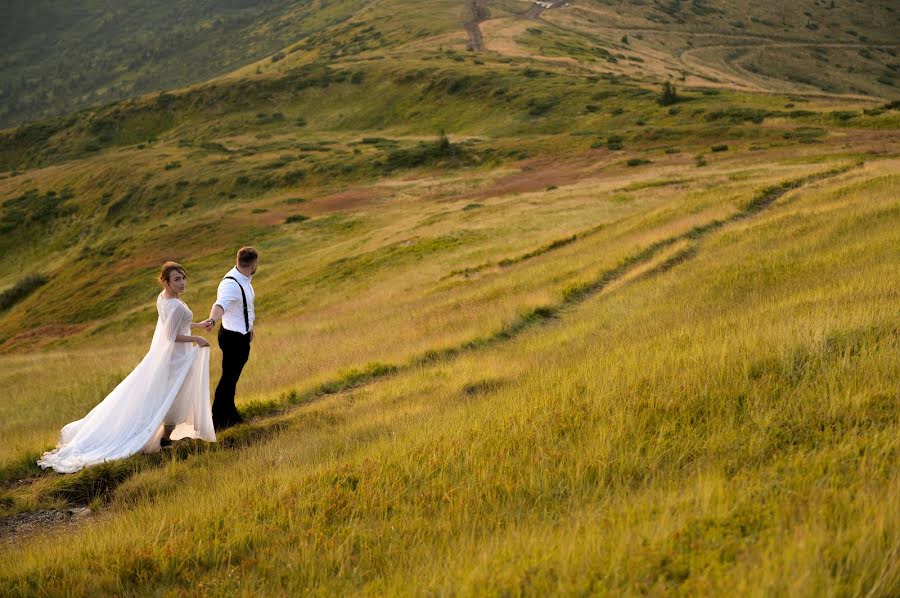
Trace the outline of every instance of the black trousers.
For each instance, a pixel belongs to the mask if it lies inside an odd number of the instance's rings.
[[[250,335],[232,331],[220,327],[218,334],[218,344],[222,351],[222,374],[215,391],[215,398],[212,408],[212,413],[214,428],[218,430],[240,423],[242,419],[237,410],[234,401],[236,386],[244,366],[249,359],[250,347]]]

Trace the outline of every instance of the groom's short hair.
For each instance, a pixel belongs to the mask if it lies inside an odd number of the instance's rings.
[[[237,261],[240,266],[248,266],[258,260],[259,254],[257,250],[254,247],[246,246],[239,249],[237,253]]]

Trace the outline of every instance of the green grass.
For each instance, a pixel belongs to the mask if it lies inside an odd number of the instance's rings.
[[[89,500],[108,514],[75,549],[65,536],[32,540],[4,576],[10,592],[51,591],[201,587],[214,594],[225,592],[225,577],[255,591],[385,592],[422,591],[552,592],[619,591],[846,593],[896,588],[897,577],[888,560],[898,538],[894,508],[897,405],[896,315],[888,291],[898,282],[884,254],[896,243],[897,206],[890,191],[896,183],[890,164],[875,165],[791,186],[768,206],[706,234],[692,258],[597,295],[556,314],[550,326],[530,327],[516,337],[373,379],[385,366],[343,375],[355,390],[338,382],[326,399],[309,402],[283,396],[292,410],[267,434],[234,450],[192,451],[140,467],[95,468],[47,493],[54,499]],[[521,321],[545,320],[548,312],[537,309]],[[76,565],[89,553],[96,563],[90,570]],[[823,287],[825,270],[840,282]],[[862,291],[866,301],[847,301]]]
[[[0,320],[0,520],[42,510],[90,506],[95,514],[80,524],[23,534],[0,546],[2,594],[415,594],[894,595],[900,587],[897,454],[900,411],[896,248],[899,244],[897,105],[837,98],[798,98],[678,85],[678,111],[658,106],[658,84],[587,73],[578,65],[501,52],[465,53],[457,4],[447,2],[437,17],[391,15],[386,5],[284,48],[282,55],[206,84],[102,107],[4,133],[0,182],[0,288],[12,293]],[[145,354],[154,323],[155,272],[169,258],[188,268],[187,303],[202,320],[237,247],[250,243],[260,248],[257,337],[238,390],[238,407],[249,422],[221,434],[216,444],[191,443],[62,476],[38,470],[35,461],[65,423],[84,416]],[[575,32],[565,10],[546,10],[540,23],[512,18],[526,3],[490,5],[495,22],[482,23],[488,45],[520,34],[580,57],[604,40]],[[606,5],[575,7],[588,20]],[[630,32],[628,56],[646,42]],[[44,273],[43,284],[23,283],[32,272]],[[216,350],[211,364],[213,385],[220,373]],[[745,31],[767,27],[747,20]]]

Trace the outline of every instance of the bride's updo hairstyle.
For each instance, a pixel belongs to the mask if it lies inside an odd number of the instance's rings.
[[[167,283],[172,272],[179,272],[186,277],[186,271],[181,265],[173,261],[167,261],[162,266],[159,278],[159,282],[164,285]]]

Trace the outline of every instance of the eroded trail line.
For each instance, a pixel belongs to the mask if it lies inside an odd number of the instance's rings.
[[[534,19],[538,19],[543,12],[548,9],[561,7],[567,4],[567,0],[556,0],[552,1],[534,1],[531,7],[519,15],[520,18]]]
[[[483,36],[480,27],[480,23],[486,20],[489,16],[489,12],[486,6],[486,0],[467,0],[468,4],[468,9],[471,14],[470,18],[463,24],[469,36],[469,45],[471,50],[479,52],[484,50]]]
[[[595,278],[568,288],[557,303],[535,308],[488,335],[475,338],[452,347],[428,351],[402,364],[372,363],[363,368],[345,370],[331,380],[302,392],[292,390],[269,402],[260,402],[242,406],[240,412],[249,422],[224,431],[218,443],[210,444],[199,441],[179,441],[173,449],[92,466],[78,473],[62,476],[38,469],[31,456],[24,455],[31,468],[29,477],[2,486],[22,487],[41,479],[42,485],[35,502],[26,510],[34,515],[27,516],[20,513],[0,519],[0,541],[15,539],[71,523],[68,516],[49,516],[48,508],[61,500],[71,507],[84,507],[96,499],[109,500],[120,485],[136,473],[163,466],[172,460],[183,460],[211,451],[238,450],[267,439],[288,427],[302,423],[297,414],[290,413],[297,407],[371,383],[389,376],[435,362],[453,359],[468,352],[497,345],[514,339],[530,329],[560,317],[565,310],[576,307],[607,289],[620,287],[634,280],[667,272],[697,255],[699,241],[712,233],[755,216],[771,207],[784,194],[813,182],[835,177],[862,166],[857,163],[795,179],[761,190],[732,215],[696,226],[686,232],[659,240],[638,251]],[[588,235],[578,235],[565,243],[542,248],[518,261],[525,261],[579,241]],[[52,483],[45,482],[49,476],[56,476]],[[0,498],[9,501],[13,497],[8,494]]]

